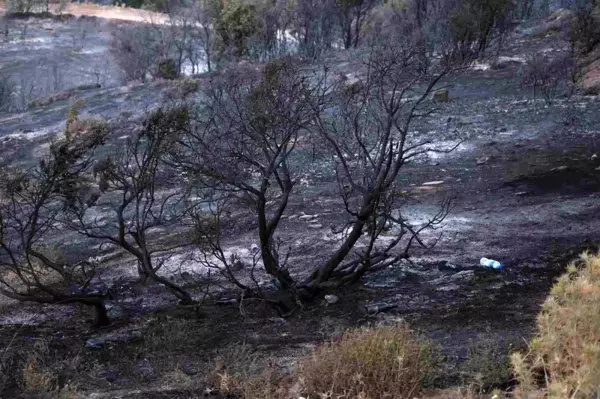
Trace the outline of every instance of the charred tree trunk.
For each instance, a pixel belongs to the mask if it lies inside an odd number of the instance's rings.
[[[96,327],[102,327],[110,325],[110,321],[106,307],[106,306],[103,300],[93,305],[95,312],[95,319],[94,323]]]
[[[273,234],[267,223],[265,205],[266,202],[264,198],[259,198],[257,206],[257,212],[259,224],[259,237],[261,245],[261,254],[265,270],[269,274],[277,279],[281,287],[281,289],[286,290],[293,286],[294,282],[289,273],[281,268],[278,261],[274,255],[272,246]]]

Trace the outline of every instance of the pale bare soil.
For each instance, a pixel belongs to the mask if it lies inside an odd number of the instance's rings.
[[[50,6],[50,12],[57,14],[70,14],[76,16],[92,16],[101,18],[137,22],[141,22],[164,23],[167,19],[165,15],[161,13],[125,7],[107,6],[91,3],[71,3],[61,10],[61,5],[53,2]],[[6,0],[0,1],[0,13],[6,12]]]

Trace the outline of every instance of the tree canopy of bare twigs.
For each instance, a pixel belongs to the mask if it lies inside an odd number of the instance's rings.
[[[188,134],[182,136],[172,161],[190,174],[194,193],[213,203],[215,212],[195,213],[202,251],[208,251],[214,267],[223,270],[232,278],[231,270],[235,259],[226,257],[222,242],[222,225],[226,225],[228,216],[243,204],[256,222],[260,257],[265,272],[274,278],[280,290],[299,300],[311,297],[322,290],[357,281],[365,274],[389,266],[408,256],[413,245],[429,246],[420,237],[420,232],[441,224],[450,209],[446,201],[438,213],[422,226],[412,226],[398,210],[405,196],[398,180],[402,167],[413,159],[431,150],[429,141],[421,141],[410,132],[411,123],[416,118],[425,117],[433,111],[427,97],[449,69],[438,61],[435,68],[423,68],[423,55],[410,40],[391,40],[374,45],[364,62],[364,77],[351,85],[344,79],[335,78],[329,71],[308,72],[292,57],[269,63],[262,69],[247,66],[229,71],[213,79],[204,92],[205,101],[199,105]],[[341,209],[345,210],[347,222],[339,231],[338,246],[303,278],[290,273],[288,262],[289,250],[282,246],[277,230],[301,176],[302,163],[296,159],[306,144],[316,147],[321,156],[330,159],[334,166],[339,189]],[[382,241],[380,236],[391,222],[396,226],[394,239]],[[235,284],[251,292],[253,287],[236,280]]]
[[[94,171],[100,193],[94,193],[92,198],[81,196],[71,208],[70,227],[85,236],[108,243],[123,249],[136,258],[139,275],[145,279],[150,279],[163,285],[184,303],[192,302],[191,296],[185,289],[158,273],[168,258],[167,251],[184,245],[178,241],[172,244],[161,242],[160,234],[156,230],[167,231],[178,223],[183,189],[164,166],[162,161],[164,154],[168,152],[175,135],[186,129],[188,115],[186,109],[174,109],[167,112],[160,110],[154,112],[145,120],[141,130],[128,140],[124,148],[115,154],[96,163]],[[93,217],[93,208],[105,198],[112,211],[112,216],[108,222]]]
[[[309,77],[300,75],[289,58],[269,64],[262,72],[251,67],[229,71],[211,81],[210,86],[205,93],[206,101],[200,104],[195,129],[181,139],[182,152],[186,156],[177,160],[183,168],[189,172],[201,194],[214,196],[215,200],[230,204],[244,202],[250,206],[256,214],[261,245],[262,258],[266,271],[273,276],[285,287],[290,287],[294,282],[280,262],[274,235],[296,181],[289,158],[298,144],[302,130],[307,128],[313,117],[313,99],[319,95],[309,82]]]

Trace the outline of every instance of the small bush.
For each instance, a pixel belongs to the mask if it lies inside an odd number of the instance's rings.
[[[478,393],[486,393],[498,388],[502,388],[509,385],[512,379],[512,370],[508,351],[503,351],[496,346],[497,342],[491,342],[484,339],[470,342],[468,350],[468,358],[463,367],[465,378],[465,383]]]
[[[285,399],[289,397],[289,381],[271,367],[267,358],[261,356],[248,345],[242,344],[228,346],[217,351],[210,373],[207,379],[208,384],[221,394],[230,397],[249,399]]]
[[[434,359],[432,347],[427,343],[416,338],[415,334],[404,325],[355,330],[345,333],[339,341],[322,345],[300,363],[297,371],[296,379],[302,394],[310,398],[333,397],[373,399],[380,398],[411,398],[416,396],[430,377],[434,367]]]
[[[570,53],[566,53],[552,58],[547,58],[537,54],[531,55],[528,60],[522,71],[522,76],[521,85],[532,87],[534,101],[538,92],[541,94],[547,104],[551,104],[556,97],[562,92],[571,94],[573,90],[573,83],[575,80],[575,61]]]
[[[181,79],[174,82],[165,89],[165,93],[169,98],[176,99],[184,99],[198,91],[200,86],[198,80],[191,78],[185,78]]]
[[[156,71],[156,77],[169,80],[173,80],[179,77],[179,70],[176,61],[172,59],[162,59],[157,62]]]
[[[560,277],[544,304],[537,321],[538,333],[531,343],[528,354],[513,354],[512,359],[513,367],[519,381],[518,394],[524,398],[529,397],[530,393],[540,389],[550,398],[597,398],[600,393],[600,253],[596,255],[585,254],[581,256],[581,268],[574,264],[569,265],[567,273]]]

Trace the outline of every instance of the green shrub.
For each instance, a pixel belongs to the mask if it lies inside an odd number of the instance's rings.
[[[543,306],[537,322],[538,334],[531,342],[528,354],[513,354],[512,359],[513,367],[519,381],[518,395],[524,398],[531,397],[532,392],[541,391],[549,398],[596,398],[600,396],[600,253],[596,255],[585,254],[581,256],[581,264],[579,268],[574,264],[569,265],[567,273],[560,277]]]
[[[259,31],[260,27],[259,22],[256,16],[256,8],[253,4],[249,4],[241,1],[232,1],[223,9],[221,19],[217,27],[217,31],[221,40],[221,48],[219,52],[223,55],[229,51],[232,51],[234,56],[239,57],[247,55],[248,51],[247,43],[250,38]]]
[[[162,59],[157,62],[156,73],[156,77],[169,80],[173,80],[179,77],[179,69],[175,60],[167,58],[168,59]]]

